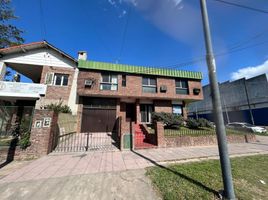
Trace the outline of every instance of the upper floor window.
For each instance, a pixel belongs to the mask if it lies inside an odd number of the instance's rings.
[[[185,94],[185,95],[189,94],[188,83],[188,81],[184,79],[179,79],[175,81],[176,87],[176,94]]]
[[[102,74],[100,86],[100,90],[117,90],[118,86],[118,79],[117,75],[109,74]]]
[[[156,78],[148,77],[143,77],[142,80],[142,91],[148,93],[156,93],[157,91]]]
[[[46,74],[45,83],[46,84],[51,85],[64,86],[68,86],[68,80],[69,76],[70,75],[66,74],[55,73],[50,72]]]

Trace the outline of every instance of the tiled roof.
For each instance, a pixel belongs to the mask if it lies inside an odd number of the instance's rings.
[[[143,66],[138,66],[122,64],[118,64],[102,62],[91,61],[79,60],[78,63],[78,68],[83,69],[89,69],[106,71],[121,72],[129,73],[134,74],[156,75],[159,76],[173,77],[184,78],[197,79],[201,80],[202,78],[202,73],[200,72],[195,72],[182,70],[178,70],[165,68],[147,67]]]

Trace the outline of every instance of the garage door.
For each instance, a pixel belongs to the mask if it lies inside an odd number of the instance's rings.
[[[116,111],[115,109],[95,108],[84,108],[83,111],[82,120],[82,124],[81,131],[84,132],[112,132],[116,125]]]

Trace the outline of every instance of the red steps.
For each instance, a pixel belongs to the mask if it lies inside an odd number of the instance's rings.
[[[146,139],[146,135],[141,128],[141,125],[139,124],[135,124],[135,149],[142,149],[151,148],[155,148],[156,146],[147,142]]]

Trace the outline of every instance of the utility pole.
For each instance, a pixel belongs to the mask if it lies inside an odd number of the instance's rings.
[[[224,95],[222,95],[223,101],[224,106],[227,119],[227,123],[230,123],[228,112],[225,101]]]
[[[210,87],[212,95],[213,110],[214,112],[216,127],[216,131],[218,144],[218,148],[220,157],[221,168],[224,187],[224,191],[223,196],[227,199],[231,200],[235,199],[234,189],[233,185],[231,169],[230,161],[228,153],[228,149],[225,129],[222,111],[220,96],[219,89],[216,72],[216,65],[212,47],[210,31],[208,16],[207,11],[206,0],[200,0],[201,11],[202,15],[204,34],[207,54],[206,57],[208,68],[210,84]]]
[[[196,103],[195,105],[195,109],[196,119],[198,119],[198,113]]]
[[[243,82],[244,84],[245,91],[247,102],[249,109],[251,120],[252,124],[255,125],[254,119],[251,107],[250,100],[249,102],[248,90],[246,84],[246,80],[245,77]]]

